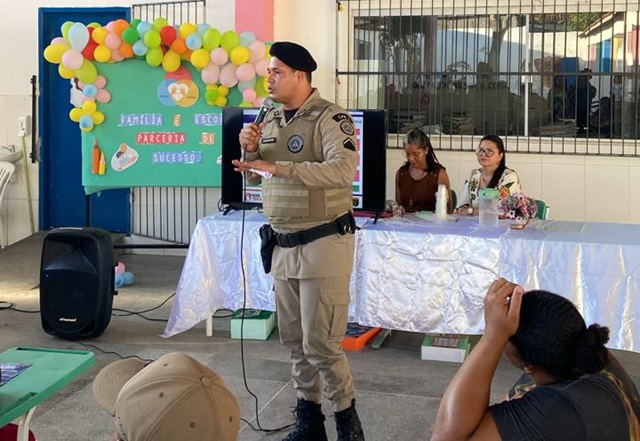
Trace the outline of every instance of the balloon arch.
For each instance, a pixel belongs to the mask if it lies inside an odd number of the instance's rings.
[[[257,39],[252,32],[244,32],[239,35],[233,31],[222,32],[206,24],[193,24],[171,25],[162,17],[150,22],[135,19],[129,22],[123,19],[112,21],[103,26],[98,23],[84,24],[77,22],[65,22],[61,28],[62,36],[54,38],[44,51],[44,58],[49,62],[59,65],[58,72],[64,79],[76,79],[78,88],[82,91],[82,104],[69,112],[70,117],[85,132],[92,131],[95,125],[103,124],[105,117],[98,106],[111,100],[107,85],[107,78],[99,74],[96,64],[121,62],[128,59],[144,59],[150,67],[161,67],[168,73],[178,72],[184,62],[188,62],[200,72],[201,78],[206,87],[204,97],[208,105],[218,107],[233,105],[244,107],[259,106],[267,95],[267,75],[269,52],[269,45]]]

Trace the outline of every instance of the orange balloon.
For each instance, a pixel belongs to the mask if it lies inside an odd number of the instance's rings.
[[[181,56],[182,59],[190,62],[190,60],[192,52],[191,50],[187,49]]]
[[[132,47],[132,45],[123,42],[119,48],[120,54],[125,58],[132,58],[134,55]]]
[[[123,19],[119,19],[114,22],[114,31],[117,35],[121,36],[124,30],[128,28],[130,26],[128,22]]]
[[[170,49],[179,54],[184,54],[188,49],[184,40],[177,38],[171,44]]]

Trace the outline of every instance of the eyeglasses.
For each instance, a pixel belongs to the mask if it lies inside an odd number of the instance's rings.
[[[489,157],[493,156],[496,152],[496,151],[490,149],[486,149],[478,148],[475,152],[477,156],[485,155],[485,156]]]
[[[415,158],[419,158],[425,154],[425,152],[424,151],[410,152],[403,151],[403,157],[407,159]]]

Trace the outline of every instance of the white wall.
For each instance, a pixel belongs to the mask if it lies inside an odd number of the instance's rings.
[[[517,170],[522,178],[526,192],[547,202],[552,206],[552,217],[557,219],[640,223],[640,206],[636,203],[633,190],[640,185],[640,159],[574,156],[510,154],[507,163]],[[12,144],[20,147],[20,140],[17,134],[18,116],[31,114],[30,77],[38,72],[38,62],[41,58],[37,44],[38,7],[98,6],[88,0],[50,0],[46,1],[24,0],[13,2],[0,0],[0,14],[8,18],[0,29],[0,41],[12,42],[3,46],[3,67],[0,71],[0,145]],[[325,98],[333,99],[337,89],[344,87],[337,84],[335,76],[336,62],[336,0],[275,0],[274,34],[276,40],[292,40],[304,45],[310,50],[320,67],[314,75],[313,83]],[[30,235],[28,208],[25,184],[24,163],[18,162],[16,179],[8,188],[0,213],[8,230],[10,244]],[[471,152],[442,152],[438,156],[448,170],[455,190],[461,185],[470,169],[477,164]],[[235,20],[234,0],[209,2],[206,21],[221,30],[233,29]],[[38,223],[38,164],[28,164],[36,227]],[[393,176],[401,161],[400,150],[390,150],[387,179],[388,197],[393,197]],[[100,6],[128,6],[133,2],[102,0]],[[25,141],[28,148],[32,143],[28,136]]]

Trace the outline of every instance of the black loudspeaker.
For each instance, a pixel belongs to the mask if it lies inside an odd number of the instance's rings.
[[[44,239],[40,270],[40,306],[42,327],[46,333],[68,339],[95,337],[103,333],[110,321],[114,294],[114,277],[115,265],[111,235],[107,231],[94,228],[58,228],[49,232]]]

